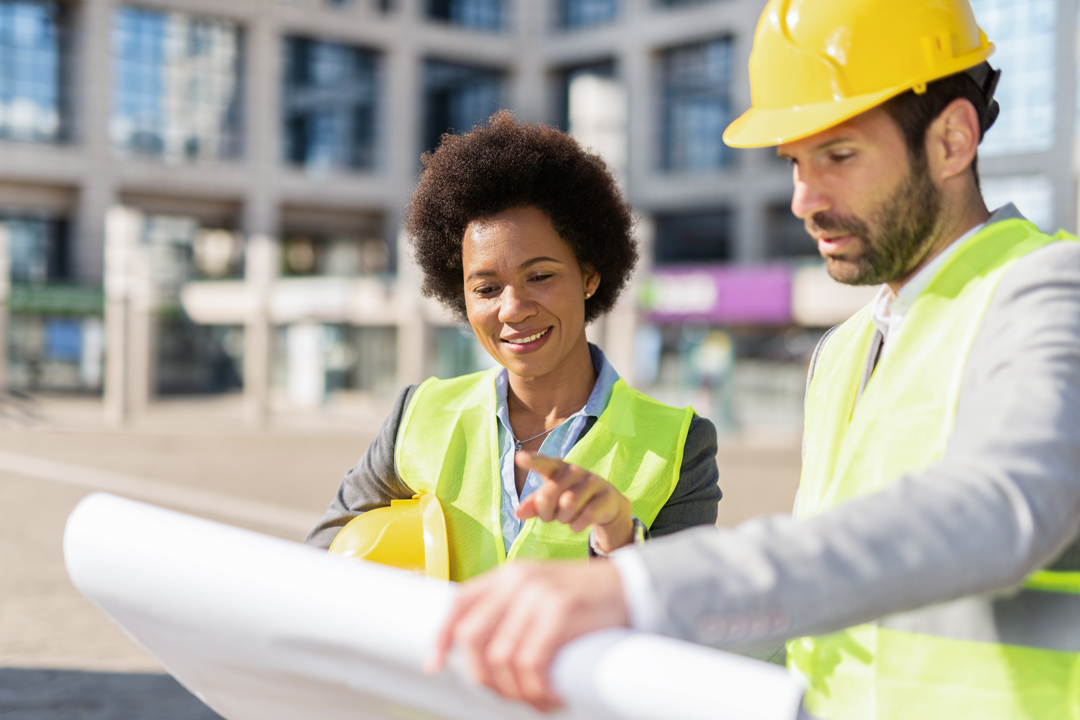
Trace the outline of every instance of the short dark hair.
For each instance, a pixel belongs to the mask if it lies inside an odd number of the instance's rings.
[[[924,94],[919,94],[910,90],[885,102],[882,107],[901,129],[911,158],[915,162],[925,162],[925,136],[930,125],[950,103],[959,98],[967,100],[973,105],[980,120],[980,143],[987,128],[988,108],[989,100],[977,83],[968,73],[962,72],[928,83]],[[971,167],[977,187],[979,179],[976,156],[972,162]]]
[[[519,123],[509,111],[500,111],[465,135],[444,135],[436,151],[423,154],[420,181],[406,209],[405,228],[410,236],[416,260],[423,273],[422,294],[436,299],[462,319],[467,321],[461,253],[464,234],[469,223],[518,207],[536,207],[548,217],[559,237],[571,247],[579,264],[599,272],[602,281],[585,306],[585,322],[590,322],[612,308],[629,279],[638,258],[631,208],[623,199],[614,178],[600,157],[585,151],[572,137],[549,126]]]

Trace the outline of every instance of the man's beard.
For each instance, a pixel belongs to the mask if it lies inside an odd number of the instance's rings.
[[[862,240],[864,247],[862,254],[844,257],[825,257],[827,270],[834,280],[848,285],[875,285],[904,278],[911,273],[933,240],[933,234],[941,212],[941,194],[929,177],[925,160],[913,162],[910,171],[901,184],[872,215],[875,233],[864,219],[853,216],[842,216],[826,212],[815,214],[808,224],[830,233],[841,232]]]

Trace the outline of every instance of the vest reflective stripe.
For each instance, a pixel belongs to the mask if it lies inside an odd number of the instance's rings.
[[[1041,571],[1011,597],[974,597],[898,615],[829,635],[797,640],[789,645],[789,665],[807,679],[809,712],[824,718],[977,718],[1080,717],[1080,648],[1068,630],[1077,617],[1080,583],[1069,573]],[[798,517],[812,517],[846,501],[880,491],[903,476],[923,470],[940,460],[952,431],[967,356],[1001,278],[1019,257],[1052,242],[1077,238],[1044,235],[1027,221],[1009,220],[987,226],[957,250],[910,309],[901,333],[893,339],[856,404],[857,389],[875,331],[867,307],[834,331],[823,351],[807,393],[804,463],[796,510]]]
[[[400,478],[416,493],[435,493],[443,507],[450,549],[450,578],[461,581],[497,566],[508,559],[587,558],[588,529],[576,534],[563,524],[527,520],[507,553],[501,531],[501,483],[495,384],[496,369],[448,380],[430,379],[416,389],[400,424],[395,451],[395,464]],[[565,457],[566,462],[579,465],[607,479],[631,501],[634,514],[649,527],[678,484],[684,446],[693,412],[692,408],[677,409],[658,402],[634,390],[620,380],[615,385],[607,407],[588,432]]]

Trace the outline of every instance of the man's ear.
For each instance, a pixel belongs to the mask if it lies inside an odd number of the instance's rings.
[[[977,112],[971,101],[961,98],[957,98],[947,105],[929,127],[926,136],[926,147],[931,176],[941,183],[966,172],[976,158],[980,137],[980,125]]]

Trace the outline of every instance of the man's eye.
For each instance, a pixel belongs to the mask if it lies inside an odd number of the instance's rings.
[[[848,161],[854,157],[854,153],[846,152],[848,153],[830,153],[829,158],[831,162],[838,163],[842,163]]]

